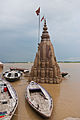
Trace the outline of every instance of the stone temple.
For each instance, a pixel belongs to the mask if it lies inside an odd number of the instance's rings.
[[[33,66],[32,66],[30,74],[29,81],[33,81],[43,83],[51,83],[53,84],[60,83],[62,79],[61,78],[61,74],[59,66],[56,60],[55,54],[54,53],[54,49],[52,43],[51,43],[49,34],[47,30],[46,20],[44,20],[44,25],[42,34],[41,39],[41,41],[38,47],[38,53],[37,51],[36,55]]]

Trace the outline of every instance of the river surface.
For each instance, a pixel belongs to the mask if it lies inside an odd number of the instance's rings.
[[[53,111],[51,116],[48,120],[64,120],[64,118],[69,117],[80,117],[80,86],[80,63],[59,63],[59,64],[61,71],[64,71],[69,73],[63,81],[59,84],[40,84],[49,92],[53,99],[54,105]],[[41,116],[36,113],[28,104],[25,99],[25,91],[26,87],[28,84],[28,78],[23,76],[22,75],[21,79],[15,82],[11,82],[12,85],[15,89],[18,95],[19,101],[18,107],[12,119],[13,120],[44,120]],[[5,71],[9,69],[11,67],[28,68],[30,71],[32,64],[33,63],[12,63],[7,63],[3,65],[5,66],[4,67],[3,71]],[[1,68],[0,70],[0,74],[2,72]],[[46,120],[48,119],[44,119]]]

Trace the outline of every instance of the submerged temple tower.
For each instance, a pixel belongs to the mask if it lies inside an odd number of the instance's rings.
[[[29,81],[33,81],[32,80],[36,82],[47,83],[52,83],[52,84],[56,83],[60,83],[61,81],[61,75],[59,66],[58,66],[54,52],[54,49],[52,44],[50,40],[50,37],[47,30],[46,20],[44,20],[44,25],[42,34],[41,39],[41,41],[38,47],[38,53],[37,51],[36,55],[33,66],[32,66],[30,74]]]

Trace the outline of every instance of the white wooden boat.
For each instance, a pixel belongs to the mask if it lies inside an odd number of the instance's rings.
[[[2,73],[4,74],[2,74],[3,76],[7,73],[11,71],[9,70],[6,71]]]
[[[24,73],[29,73],[29,70],[27,69],[21,68],[17,68],[11,67],[10,70],[15,70],[20,71]]]
[[[4,80],[1,80],[0,78],[0,120],[10,120],[14,114],[15,111],[18,105],[18,98],[16,92],[13,87],[9,84],[10,83]]]
[[[20,79],[21,75],[20,70],[19,72],[17,71],[7,71],[3,73],[4,78],[10,82]]]
[[[12,72],[12,70],[21,72],[21,75],[22,73],[24,77],[28,77],[29,75],[29,70],[27,69],[21,68],[17,68],[11,67],[10,69]]]
[[[26,99],[32,108],[34,108],[38,113],[44,117],[49,118],[51,115],[53,107],[53,101],[50,95],[49,94],[43,87],[36,83],[32,81],[31,81],[29,85],[27,86],[26,91],[26,96],[25,94]]]

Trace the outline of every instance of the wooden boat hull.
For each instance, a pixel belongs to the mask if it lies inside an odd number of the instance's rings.
[[[31,108],[37,112],[35,113],[37,113],[43,117],[44,118],[50,118],[51,114],[50,116],[48,116],[42,113],[36,109],[35,108],[33,105],[32,106],[26,97],[26,99]]]
[[[16,78],[7,78],[5,77],[6,80],[10,82],[14,82],[20,79],[20,77]]]
[[[11,67],[10,70],[16,70],[26,73],[24,72],[29,73],[29,70],[28,69],[20,68],[15,68]]]
[[[51,97],[47,91],[41,86],[39,84],[40,89],[45,93],[46,93],[46,95],[47,97],[43,99],[47,99],[44,101],[48,101],[47,104],[48,102],[49,106],[48,108],[44,110],[40,109],[39,108],[35,106],[36,105],[32,103],[30,98],[29,97],[28,92],[28,88],[27,86],[26,95],[25,96],[27,101],[31,107],[43,117],[48,118],[50,117],[52,112],[53,106],[53,101]],[[43,100],[43,103],[40,103],[42,104],[45,104]],[[39,107],[40,105],[39,103]],[[48,111],[47,112],[47,110],[48,110]]]
[[[12,82],[13,82],[20,79],[21,75],[22,74],[16,71],[8,71],[4,73],[3,74],[4,77],[7,81]],[[17,74],[17,76],[14,75]],[[11,76],[8,75],[10,74]],[[12,74],[13,75],[11,75],[11,74]]]
[[[0,93],[1,91],[0,98],[0,120],[11,120],[12,116],[13,116],[16,109],[18,105],[18,98],[15,90],[10,84],[10,83],[4,80],[0,80]],[[5,97],[4,99],[2,98]]]

